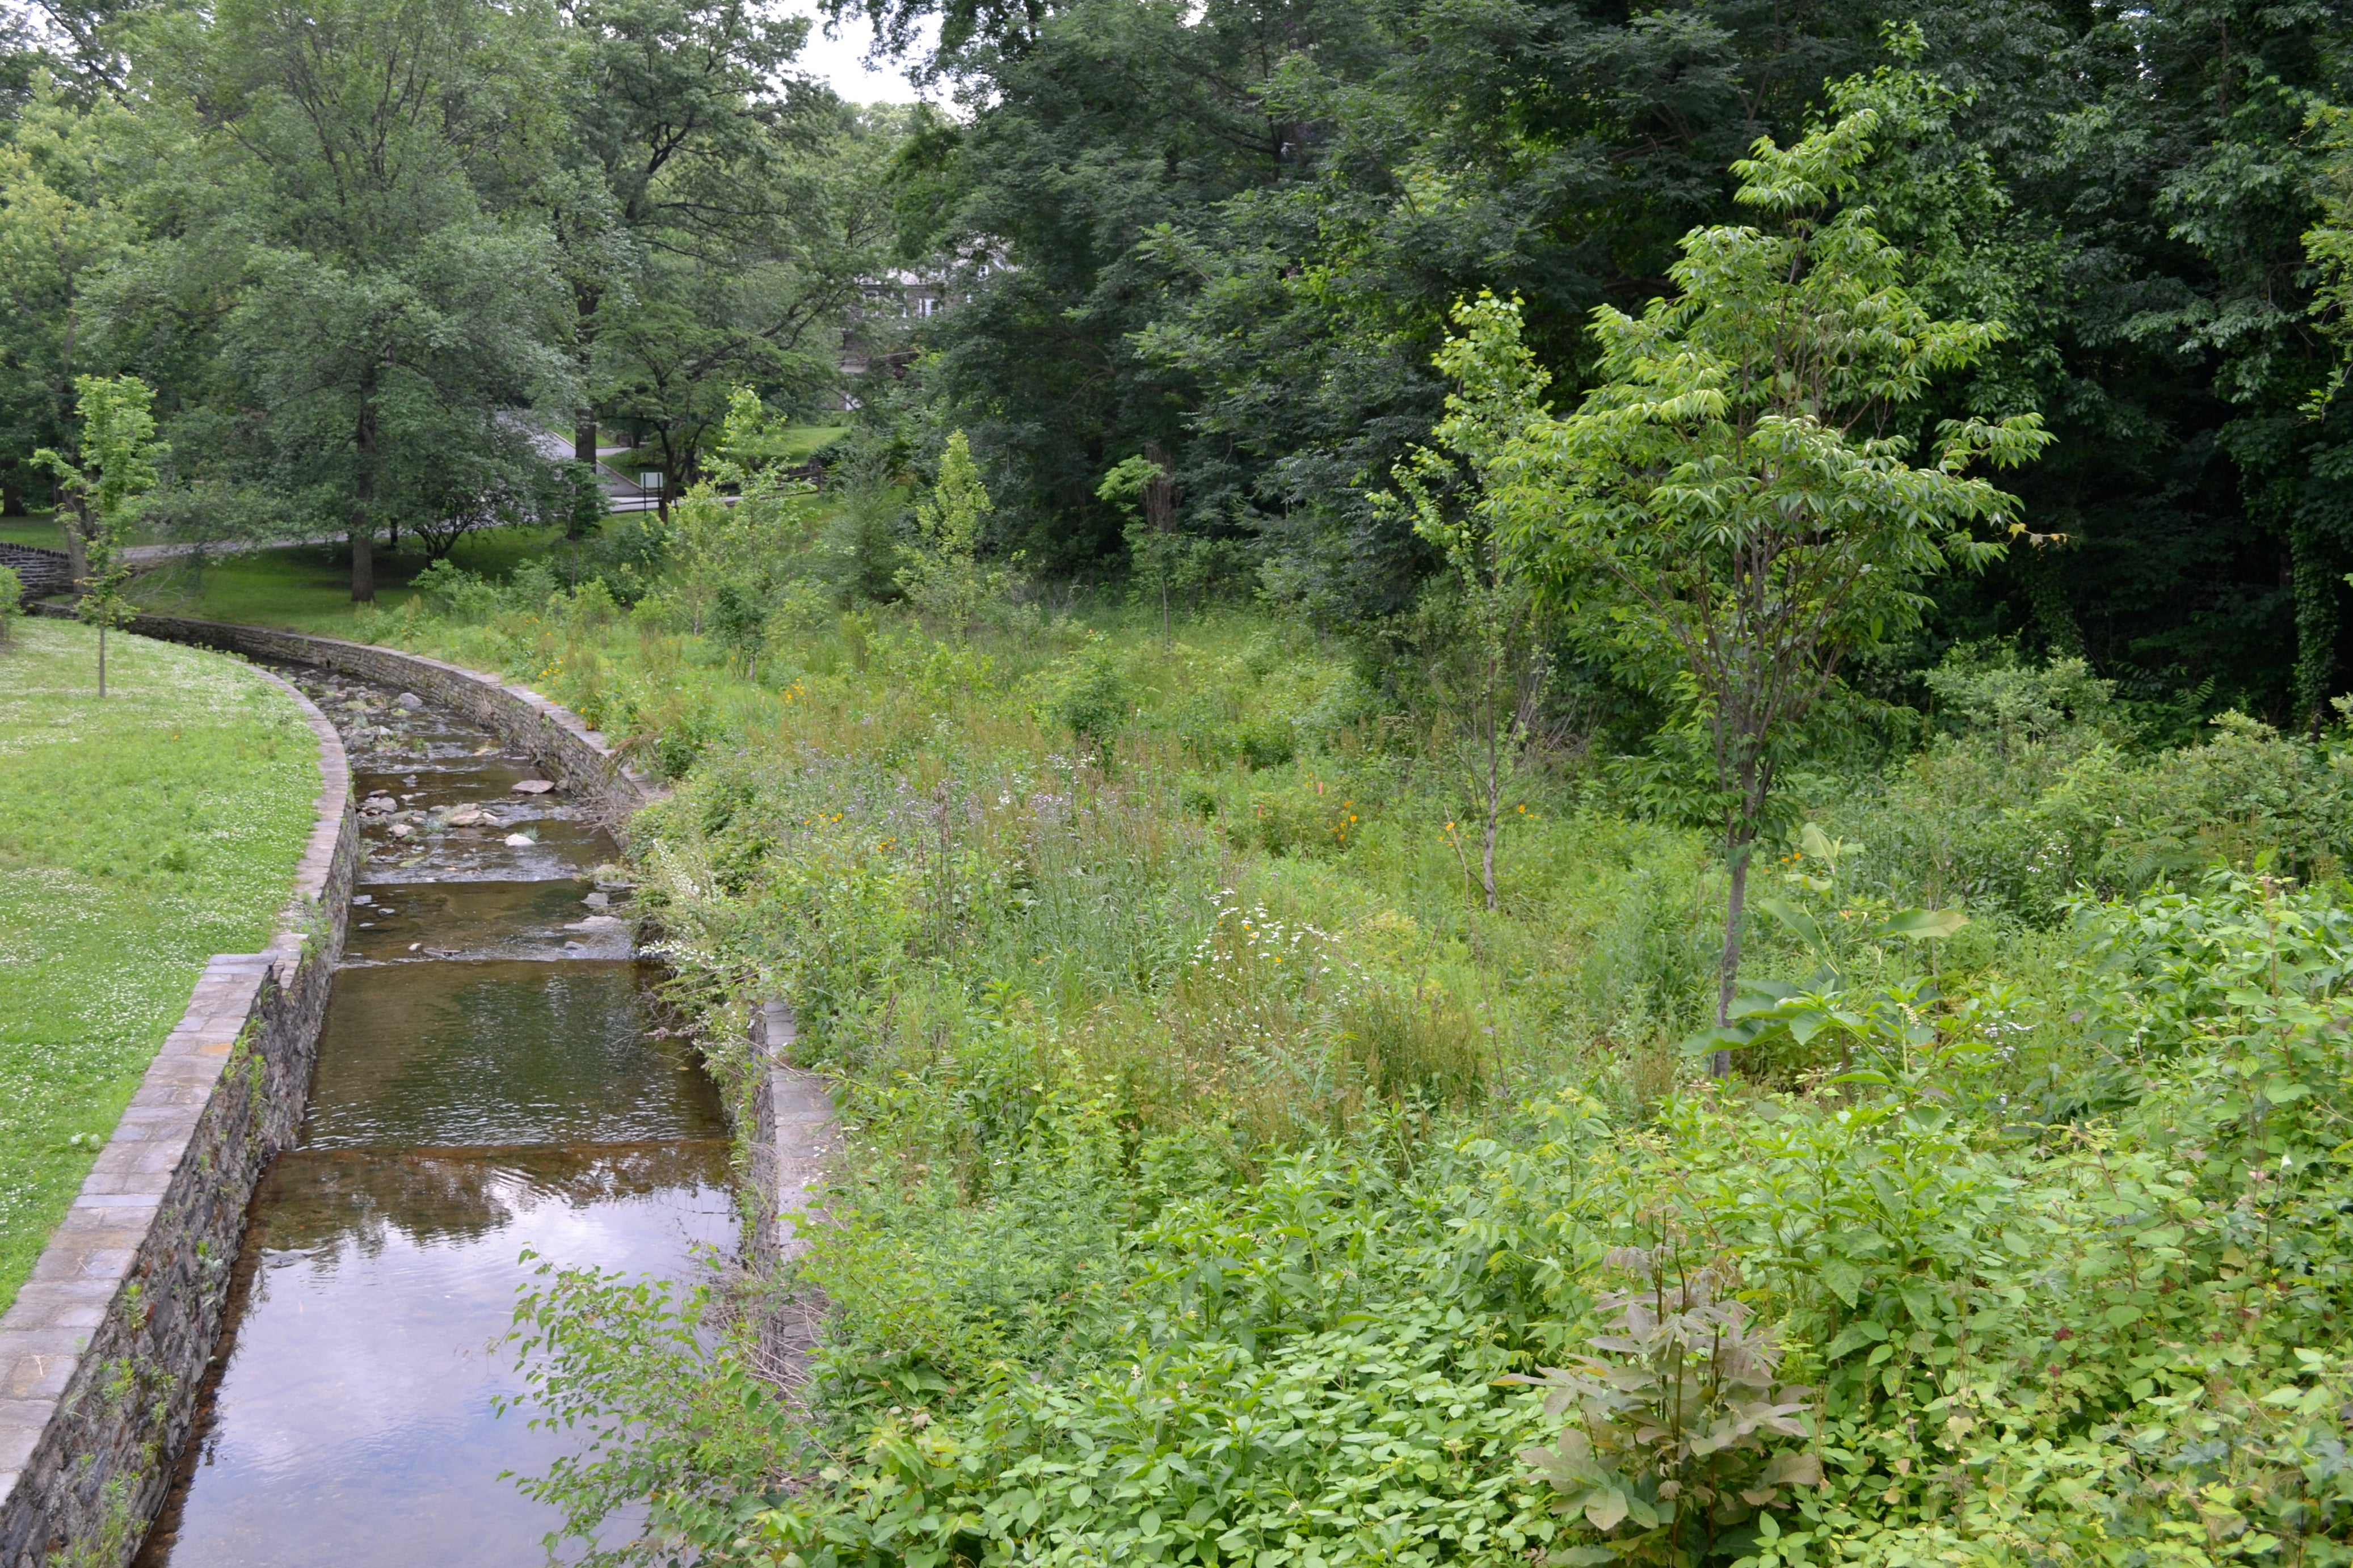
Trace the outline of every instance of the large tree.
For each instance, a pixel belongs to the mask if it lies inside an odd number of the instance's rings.
[[[280,0],[231,0],[206,27],[184,35],[156,80],[179,94],[227,153],[223,168],[239,197],[211,214],[243,241],[236,299],[218,326],[232,395],[264,412],[259,453],[280,487],[314,514],[338,517],[351,540],[353,598],[374,598],[373,547],[378,530],[431,512],[441,467],[525,468],[541,461],[511,410],[572,398],[571,363],[561,349],[563,290],[546,231],[482,199],[523,185],[531,172],[519,151],[554,121],[549,40],[542,17],[449,0],[334,0],[296,7]]]
[[[838,340],[829,330],[850,301],[882,226],[876,158],[862,155],[871,131],[821,86],[789,71],[808,24],[740,0],[584,0],[567,9],[565,165],[543,186],[572,297],[574,348],[584,395],[575,420],[575,458],[593,464],[599,416],[628,424],[659,448],[678,484],[695,478],[703,440],[723,419],[733,386],[752,383],[787,403],[807,402],[830,375]]]
[[[92,290],[137,243],[139,226],[103,175],[109,133],[124,116],[110,103],[92,115],[78,114],[45,83],[0,149],[0,511],[22,510],[33,450],[43,446],[73,450],[76,378],[101,361],[93,348]],[[82,537],[69,531],[75,576],[83,574]]]

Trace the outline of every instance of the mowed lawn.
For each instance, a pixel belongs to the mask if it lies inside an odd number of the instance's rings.
[[[58,550],[64,548],[63,530],[52,514],[38,516],[9,515],[0,517],[0,542]]]
[[[311,825],[320,782],[315,739],[291,698],[235,658],[119,634],[109,637],[108,698],[96,697],[96,632],[77,623],[20,619],[0,651],[0,1308],[13,1299],[213,953],[259,951],[274,932]]]
[[[365,639],[369,613],[351,602],[348,546],[337,543],[288,546],[214,557],[200,566],[182,560],[140,573],[130,592],[142,607],[159,613]],[[560,529],[501,528],[471,534],[459,541],[451,556],[457,565],[479,574],[501,580],[526,558],[545,557],[562,566],[565,550]],[[420,552],[394,553],[379,544],[375,559],[376,599],[374,614],[396,610],[409,595],[409,583],[427,564]]]

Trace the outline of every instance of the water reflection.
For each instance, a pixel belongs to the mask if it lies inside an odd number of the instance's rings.
[[[522,1498],[502,1473],[541,1470],[567,1449],[562,1436],[529,1430],[521,1416],[494,1417],[491,1400],[521,1392],[508,1353],[495,1345],[509,1322],[524,1247],[568,1264],[681,1272],[691,1242],[723,1243],[733,1232],[723,1142],[652,1150],[499,1152],[295,1152],[274,1167],[239,1270],[236,1346],[213,1397],[215,1417],[199,1436],[180,1504],[151,1543],[148,1561],[184,1568],[310,1564],[351,1568],[467,1564],[515,1568],[539,1562],[555,1515]]]
[[[637,964],[603,963],[448,962],[351,970],[338,974],[302,1138],[304,1148],[397,1145],[456,1146],[540,1142],[631,1142],[708,1135],[719,1125],[720,1107],[712,1086],[682,1046],[650,1039],[644,987],[650,976]]]

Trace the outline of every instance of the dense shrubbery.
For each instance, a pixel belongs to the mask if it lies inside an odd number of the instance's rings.
[[[723,1069],[752,1001],[791,997],[807,1060],[835,1076],[850,1148],[828,1219],[791,1276],[688,1300],[596,1276],[552,1275],[525,1308],[542,1402],[608,1434],[603,1449],[537,1483],[583,1530],[626,1503],[655,1504],[631,1560],[816,1563],[992,1562],[1561,1563],[2342,1562],[2353,1522],[2344,1329],[2353,1280],[2345,991],[2353,932],[2335,880],[2353,832],[2337,753],[2233,718],[2171,750],[2079,665],[1957,656],[1934,675],[1933,733],[1915,756],[1802,786],[1809,826],[1760,877],[1753,1043],[1730,1085],[1708,1087],[1677,1044],[1708,1021],[1724,876],[1697,835],[1630,814],[1610,765],[1556,761],[1504,827],[1499,910],[1486,911],[1459,780],[1424,721],[1384,711],[1350,661],[1303,634],[1239,612],[1187,621],[1164,651],[1157,613],[963,615],[840,600],[821,569],[839,514],[788,497],[730,518],[759,543],[698,589],[677,563],[626,612],[598,583],[464,584],[380,630],[539,682],[678,781],[634,837],[678,988]],[[1720,1363],[1633,1320],[1606,1258],[1643,1248],[1656,1305],[1721,1290],[1799,1408],[1757,1427]],[[1565,1430],[1528,1378],[1582,1358],[1630,1401],[1692,1378],[1708,1418],[1612,1448],[1591,1405]],[[814,1307],[828,1327],[807,1376],[776,1377],[759,1325]],[[765,606],[754,639],[692,609],[731,590]],[[1745,1419],[1753,1436],[1719,1462],[1711,1445]]]

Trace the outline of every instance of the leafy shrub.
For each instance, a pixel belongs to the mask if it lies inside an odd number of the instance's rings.
[[[507,599],[497,585],[456,565],[448,556],[431,562],[412,579],[411,586],[432,612],[460,624],[481,624],[506,609]]]
[[[1248,789],[1223,809],[1222,823],[1228,840],[1238,847],[1258,849],[1271,855],[1340,850],[1360,834],[1371,803],[1361,809],[1356,797],[1324,781],[1295,776],[1277,787]]]
[[[1806,1439],[1807,1388],[1775,1384],[1781,1351],[1770,1328],[1753,1324],[1750,1307],[1728,1294],[1728,1282],[1715,1267],[1687,1267],[1676,1246],[1614,1248],[1603,1267],[1636,1277],[1635,1288],[1600,1296],[1595,1309],[1617,1316],[1609,1332],[1589,1341],[1601,1356],[1582,1358],[1575,1370],[1554,1368],[1508,1380],[1547,1388],[1546,1415],[1577,1414],[1552,1447],[1526,1449],[1521,1457],[1546,1477],[1571,1521],[1595,1531],[1608,1544],[1555,1552],[1553,1561],[1570,1564],[1623,1561],[1674,1566],[1723,1556],[1721,1539],[1767,1508],[1785,1505],[1784,1486],[1820,1484],[1821,1460],[1802,1447],[1768,1448],[1767,1437]]]
[[[1866,876],[1886,895],[1905,902],[1959,903],[2056,924],[2079,892],[2134,894],[2164,879],[2193,875],[2219,860],[2248,870],[2265,854],[2275,868],[2311,880],[2337,877],[2353,852],[2353,756],[2284,736],[2242,714],[2221,715],[2200,744],[2138,756],[2105,684],[2092,679],[2080,660],[2058,660],[2040,670],[1957,659],[1929,675],[1944,728],[1922,752],[1893,771],[1876,796],[1840,784],[1841,796],[1818,801],[1813,816],[1829,829],[1873,845]]]
[[[0,641],[5,641],[10,634],[12,622],[23,614],[23,585],[20,574],[13,568],[0,566]]]
[[[1113,745],[1130,720],[1130,699],[1117,663],[1100,647],[1076,656],[1050,676],[1053,693],[1050,707],[1054,721],[1071,732],[1079,744],[1107,760],[1113,755]]]
[[[2163,878],[2194,874],[2218,862],[2250,870],[2259,863],[2316,882],[2338,877],[2353,851],[2353,756],[2284,737],[2268,726],[2234,712],[2216,719],[2211,738],[2200,745],[2160,753],[2136,769],[2101,765],[2105,758],[2086,758],[2039,808],[2048,817],[2107,824],[2095,870],[2097,886],[2116,892],[2135,892]]]
[[[880,474],[859,473],[850,477],[821,524],[817,551],[818,570],[830,587],[838,605],[886,603],[900,596],[899,575],[907,564],[901,526],[909,510],[902,489]]]

